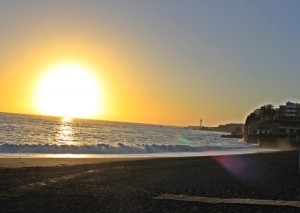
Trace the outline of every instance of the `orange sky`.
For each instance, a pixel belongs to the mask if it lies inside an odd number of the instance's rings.
[[[145,67],[143,72],[131,71],[139,69],[140,65],[135,63],[130,59],[130,55],[123,55],[121,51],[113,51],[113,47],[97,46],[89,42],[75,41],[50,41],[44,42],[32,42],[32,45],[21,49],[22,54],[11,57],[2,64],[2,68],[7,70],[1,77],[1,82],[0,87],[1,91],[7,91],[0,94],[0,99],[5,101],[1,103],[0,111],[36,114],[40,114],[34,105],[37,86],[41,78],[49,67],[61,62],[70,60],[78,62],[91,68],[95,73],[100,86],[103,90],[104,96],[103,100],[105,108],[104,113],[97,116],[96,119],[125,121],[151,123],[172,124],[177,125],[198,124],[200,117],[209,117],[212,122],[219,123],[219,118],[214,118],[215,114],[210,112],[213,108],[201,104],[201,100],[192,100],[196,98],[185,93],[184,88],[180,88],[180,80],[176,79],[169,82],[169,77],[163,73],[153,75],[150,69]],[[166,81],[168,85],[164,85]]]
[[[202,117],[204,125],[213,126],[230,122],[244,122],[247,114],[260,105],[270,103],[277,105],[289,100],[296,102],[299,98],[298,87],[299,71],[299,31],[292,26],[300,20],[298,11],[288,8],[282,3],[274,3],[272,11],[267,14],[262,8],[270,8],[259,1],[227,3],[218,0],[215,5],[209,1],[199,1],[177,2],[171,5],[163,3],[148,1],[138,3],[109,1],[82,1],[38,2],[30,0],[23,2],[0,1],[0,47],[0,111],[36,114],[41,112],[35,106],[37,86],[48,68],[64,61],[74,61],[90,68],[103,93],[103,103],[105,111],[95,117],[96,119],[178,125],[197,125]],[[278,23],[277,18],[281,13],[285,19]]]

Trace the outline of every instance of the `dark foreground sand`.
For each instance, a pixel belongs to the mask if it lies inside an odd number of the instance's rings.
[[[154,199],[159,196],[166,194],[197,196],[212,198],[240,198],[269,200],[300,201],[299,153],[294,151],[287,152],[228,156],[151,159],[124,161],[115,161],[96,159],[51,159],[36,159],[0,159],[2,165],[13,164],[42,165],[49,167],[0,168],[0,212],[281,212],[300,212],[300,208],[291,206],[238,204],[194,202]],[[44,160],[44,164],[39,162]]]

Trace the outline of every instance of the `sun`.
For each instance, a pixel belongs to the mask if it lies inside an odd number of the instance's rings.
[[[43,114],[56,116],[84,118],[91,118],[99,114],[103,113],[103,102],[99,82],[95,76],[94,78],[93,72],[83,65],[75,63],[60,63],[46,70],[45,74],[38,83],[36,101],[36,107],[39,112]]]

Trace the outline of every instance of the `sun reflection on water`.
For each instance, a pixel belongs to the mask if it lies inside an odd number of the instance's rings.
[[[56,137],[57,140],[59,145],[75,145],[76,143],[74,139],[74,130],[73,132],[72,122],[73,120],[74,119],[65,117],[61,119],[61,123],[59,127],[57,132]]]

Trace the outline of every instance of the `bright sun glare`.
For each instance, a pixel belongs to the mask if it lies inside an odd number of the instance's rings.
[[[68,117],[90,118],[103,112],[103,104],[102,97],[98,81],[96,79],[92,74],[91,70],[81,65],[74,63],[62,63],[54,66],[47,70],[45,74],[39,83],[37,90],[36,106],[41,113],[49,115]]]

